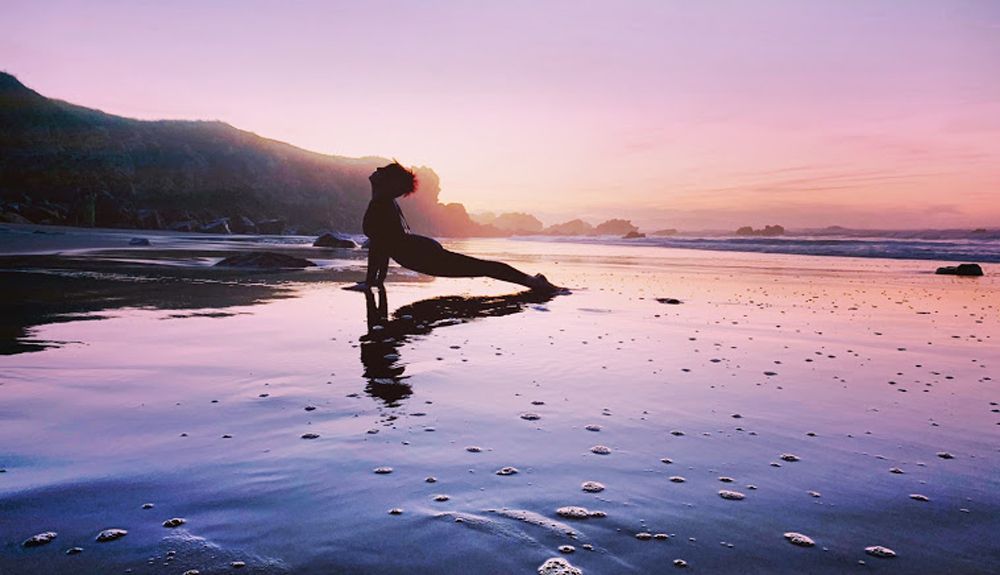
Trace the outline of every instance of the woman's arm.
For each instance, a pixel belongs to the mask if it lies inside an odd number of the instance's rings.
[[[389,257],[387,251],[382,247],[381,242],[372,241],[369,245],[368,260],[368,266],[366,278],[366,283],[369,287],[382,285],[387,274],[388,263]]]

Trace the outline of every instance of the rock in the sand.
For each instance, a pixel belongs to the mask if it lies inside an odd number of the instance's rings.
[[[215,264],[215,267],[230,267],[252,269],[296,269],[316,266],[315,263],[306,259],[278,253],[268,252],[246,252],[227,257]]]
[[[27,548],[41,546],[49,543],[57,537],[57,533],[52,531],[44,532],[34,535],[23,542],[22,546]]]
[[[681,559],[676,559],[672,562],[674,566],[680,568],[684,568],[688,566],[688,564],[685,560]]]
[[[301,435],[302,440],[303,439],[308,439],[306,440],[316,439],[320,437],[319,434],[313,433],[305,433]]]
[[[788,453],[784,453],[780,455],[780,459],[787,462],[796,462],[800,460],[798,456]]]
[[[678,483],[682,483],[686,481],[685,477],[679,476],[672,476],[668,478],[671,482]]]
[[[674,305],[682,304],[681,300],[674,298],[656,298],[656,301],[663,304]]]
[[[75,555],[83,552],[84,549],[81,547],[74,547],[67,549],[65,553],[67,555]]]
[[[438,494],[433,497],[433,500],[437,502],[445,502],[450,500],[450,496],[449,496],[445,494]]]
[[[589,424],[585,426],[586,430],[594,432],[599,432],[603,428],[599,425],[595,424]]]
[[[954,455],[948,452],[939,452],[938,451],[937,456],[942,459],[954,459]]]
[[[586,519],[592,516],[589,510],[583,507],[577,506],[565,506],[557,509],[556,512],[560,517],[575,519]]]
[[[324,233],[315,240],[313,244],[314,247],[343,248],[358,248],[357,244],[351,239],[341,237],[331,233]]]
[[[581,484],[581,489],[586,492],[595,493],[603,491],[605,487],[602,483],[595,481],[586,481]]]
[[[941,275],[974,276],[983,276],[983,270],[979,264],[971,263],[967,263],[954,266],[946,266],[937,268],[935,273]]]
[[[181,575],[200,575],[200,571],[196,569],[192,569],[190,570],[186,571]]]
[[[563,545],[558,547],[558,549],[561,553],[568,554],[575,552],[575,547],[571,545]]]
[[[374,468],[373,472],[376,474],[389,474],[393,472],[393,468],[386,466],[382,466]]]
[[[154,508],[156,506],[152,503],[145,503],[140,507],[145,510],[146,510]]]
[[[150,246],[151,244],[149,239],[140,237],[134,237],[129,240],[129,246]]]
[[[399,515],[403,513],[403,509],[399,508],[392,508],[387,512],[391,515]]]
[[[881,558],[893,558],[897,556],[893,550],[883,546],[871,546],[865,548],[865,552],[870,555]]]
[[[811,547],[815,545],[815,542],[809,537],[803,534],[795,532],[786,532],[784,535],[785,539],[794,545],[806,547]]]
[[[741,500],[745,498],[744,494],[739,492],[728,490],[720,490],[718,493],[721,498],[728,500]]]
[[[909,497],[914,500],[924,502],[929,502],[930,500],[927,496],[920,494],[919,494],[913,493],[915,494],[910,494]]]
[[[473,453],[478,453],[482,452],[482,448],[478,446],[468,446],[464,449],[468,452]]]
[[[247,564],[243,561],[233,561],[229,564],[232,568],[237,569],[244,568]]]
[[[511,466],[506,466],[496,471],[496,475],[503,476],[507,476],[516,474],[520,471],[516,468]]]
[[[121,538],[128,534],[127,530],[115,528],[107,529],[100,532],[96,537],[96,541],[101,542],[110,542]]]
[[[548,559],[538,567],[537,572],[540,575],[582,575],[583,571],[575,567],[563,558],[558,557]]]
[[[645,541],[650,540],[653,538],[653,534],[646,532],[640,532],[635,534],[635,538],[639,540]]]
[[[538,420],[542,417],[536,413],[530,412],[520,413],[520,418],[525,420],[532,421]]]
[[[600,455],[607,455],[611,453],[611,449],[606,446],[602,445],[596,445],[590,448],[590,450],[592,453]]]
[[[173,528],[177,527],[186,523],[186,519],[177,517],[166,520],[162,523],[163,527],[168,528]]]

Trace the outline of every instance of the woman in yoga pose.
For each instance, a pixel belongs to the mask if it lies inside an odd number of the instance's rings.
[[[553,292],[563,290],[548,281],[542,274],[530,276],[505,263],[475,258],[447,250],[434,239],[411,233],[396,199],[413,193],[417,187],[414,173],[395,162],[379,168],[369,178],[372,189],[372,198],[363,219],[363,230],[369,239],[368,267],[366,281],[346,288],[360,290],[383,285],[390,257],[403,267],[428,275],[444,277],[488,277],[521,285],[535,290]]]

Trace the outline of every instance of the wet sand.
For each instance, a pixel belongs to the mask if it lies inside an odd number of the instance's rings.
[[[996,352],[1000,327],[1000,283],[995,279],[934,276],[936,262],[708,252],[658,248],[499,240],[454,242],[452,248],[505,261],[573,288],[572,296],[540,297],[491,280],[429,279],[392,270],[385,300],[337,288],[362,276],[364,251],[315,249],[290,241],[277,248],[318,260],[321,269],[276,273],[211,269],[209,264],[246,244],[241,241],[167,236],[145,249],[62,241],[27,251],[1,237],[0,274],[4,302],[0,350],[0,559],[1,573],[334,573],[534,573],[548,558],[561,557],[585,573],[661,573],[681,569],[709,573],[990,573],[1000,561],[1000,468]],[[100,531],[126,529],[124,537],[98,543]],[[49,542],[25,547],[25,539],[55,531]]]

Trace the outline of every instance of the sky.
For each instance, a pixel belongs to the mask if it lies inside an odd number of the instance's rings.
[[[441,178],[442,201],[463,203],[470,211],[528,211],[550,224],[581,216],[595,223],[610,217],[626,217],[644,229],[731,229],[740,226],[926,228],[1000,226],[1000,2],[896,0],[619,1],[279,1],[3,0],[0,4],[0,67],[42,94],[116,114],[145,119],[212,119],[318,152],[354,157],[378,155],[433,168]]]

